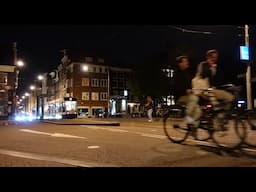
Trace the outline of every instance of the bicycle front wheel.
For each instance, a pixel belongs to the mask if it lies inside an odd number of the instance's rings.
[[[246,137],[246,128],[243,121],[242,121],[238,119],[229,119],[231,120],[227,120],[227,122],[224,126],[225,130],[216,130],[216,128],[218,127],[214,126],[215,131],[213,132],[212,137],[213,141],[220,147],[222,147],[230,149],[235,149],[241,146],[244,141]]]
[[[189,134],[189,130],[186,123],[183,118],[179,117],[174,117],[171,115],[169,115],[165,117],[164,118],[163,122],[164,126],[164,132],[168,139],[175,143],[180,143],[184,142],[187,138]]]

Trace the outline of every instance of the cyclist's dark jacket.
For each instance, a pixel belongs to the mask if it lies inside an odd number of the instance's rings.
[[[193,75],[191,73],[189,69],[183,70],[177,69],[174,76],[174,95],[176,99],[177,99],[182,96],[187,95],[186,89],[187,90],[192,88],[191,82],[192,82]]]

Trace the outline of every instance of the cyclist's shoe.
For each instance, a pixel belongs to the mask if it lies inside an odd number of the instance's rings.
[[[188,128],[190,131],[192,136],[196,139],[197,139],[196,128],[193,124],[187,124]]]

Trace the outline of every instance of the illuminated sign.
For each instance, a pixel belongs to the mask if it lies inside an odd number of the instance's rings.
[[[240,46],[240,60],[249,61],[249,47],[245,46]]]

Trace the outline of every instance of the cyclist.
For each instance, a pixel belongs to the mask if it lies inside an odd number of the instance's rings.
[[[187,56],[180,56],[176,58],[177,66],[176,72],[174,76],[174,94],[178,104],[185,104],[186,106],[185,117],[185,121],[190,129],[192,130],[192,134],[195,134],[195,129],[198,125],[198,119],[200,118],[201,114],[201,110],[199,104],[198,106],[199,97],[193,94],[192,91],[192,87],[191,83],[193,76],[190,72],[189,67],[189,60]]]
[[[231,109],[232,103],[234,99],[234,96],[230,93],[224,90],[216,89],[215,87],[220,85],[221,81],[220,76],[221,76],[220,72],[222,71],[218,70],[217,71],[218,51],[214,49],[212,50],[208,50],[206,53],[206,61],[201,62],[198,67],[197,74],[198,75],[203,79],[208,78],[209,84],[210,87],[214,88],[211,93],[212,93],[214,97],[218,100],[222,100],[224,102],[222,105],[223,110],[224,108],[224,113],[219,113],[217,117],[218,121],[218,123],[221,123],[225,118],[226,112]],[[216,108],[217,110],[218,106],[218,103],[214,102],[213,104]]]

